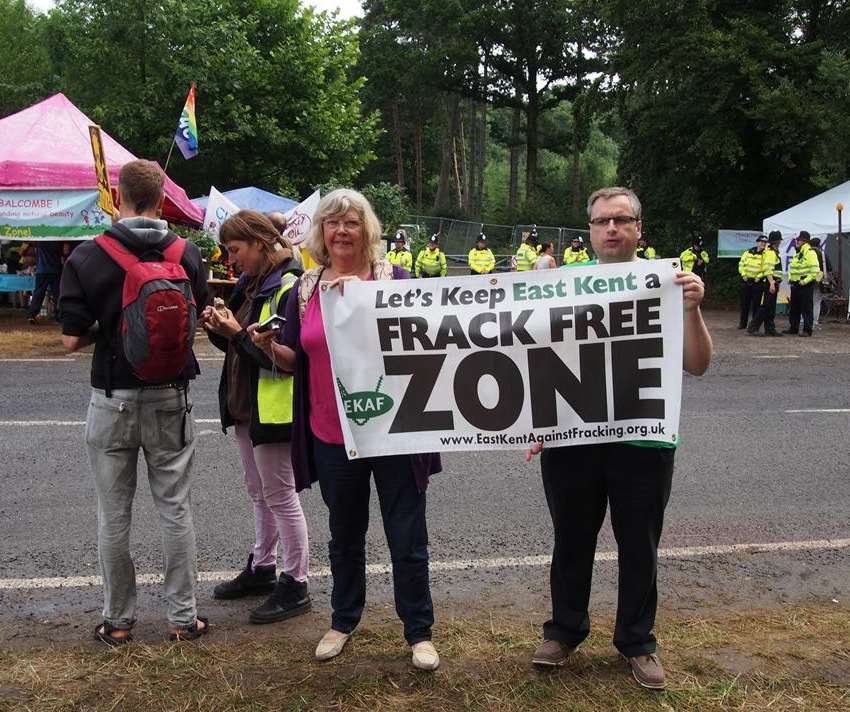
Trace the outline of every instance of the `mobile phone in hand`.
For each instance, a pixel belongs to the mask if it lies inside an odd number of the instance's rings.
[[[276,331],[282,328],[286,321],[284,317],[274,314],[258,324],[256,331],[259,333],[264,333],[271,330]]]

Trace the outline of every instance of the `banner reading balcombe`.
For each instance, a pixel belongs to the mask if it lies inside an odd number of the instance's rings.
[[[343,297],[337,289],[321,291],[321,308],[339,397],[338,407],[349,458],[408,453],[488,449],[523,449],[536,440],[554,446],[637,440],[676,442],[681,402],[683,309],[681,287],[672,282],[679,264],[675,259],[634,262],[483,276],[347,283]]]

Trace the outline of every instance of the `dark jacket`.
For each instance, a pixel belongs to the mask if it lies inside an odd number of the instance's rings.
[[[310,428],[309,367],[309,360],[301,344],[300,334],[301,324],[297,297],[300,284],[300,278],[290,291],[293,297],[288,300],[284,316],[287,321],[279,340],[295,351],[293,406],[293,428],[291,444],[291,456],[297,492],[310,487],[318,478],[312,447],[313,434]],[[401,457],[410,457],[417,488],[421,493],[427,489],[430,476],[442,471],[440,453],[420,453]],[[409,272],[397,266],[393,266],[393,279],[409,279]]]
[[[125,272],[92,240],[82,244],[72,252],[63,269],[60,287],[60,309],[63,335],[85,336],[97,321],[98,327],[91,370],[91,387],[108,390],[139,388],[146,384],[135,376],[123,353],[123,347],[118,334],[118,326],[122,311],[122,291]],[[168,231],[165,221],[142,218],[132,218],[116,224],[105,233],[119,241],[137,256],[152,259],[176,239],[176,235]],[[199,250],[194,244],[187,242],[181,263],[190,281],[198,312],[206,306],[207,297],[206,275]],[[200,372],[195,355],[191,353],[179,380],[191,380]]]
[[[257,393],[260,369],[272,370],[273,364],[265,353],[254,345],[247,331],[243,329],[233,337],[232,343],[239,356],[250,363],[251,404],[250,437],[253,445],[287,442],[291,439],[292,424],[263,424],[259,421],[257,399]],[[251,303],[250,318],[251,323],[258,321],[263,305],[273,293],[281,287],[281,279],[284,274],[289,273],[299,276],[302,271],[299,261],[291,259],[280,265],[267,276]],[[218,392],[220,418],[223,431],[236,424],[227,407],[228,397],[228,356],[226,356],[221,374]],[[239,280],[228,303],[228,308],[235,314],[244,304],[246,297],[244,289],[246,281],[244,277]],[[208,331],[209,338],[215,347],[227,354],[230,341],[226,338]],[[285,293],[277,308],[277,314],[283,316],[288,302],[293,297],[294,287]]]

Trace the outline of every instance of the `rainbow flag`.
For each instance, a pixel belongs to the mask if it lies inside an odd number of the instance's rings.
[[[183,156],[187,160],[193,158],[199,153],[198,142],[198,132],[195,111],[195,83],[192,82],[186,101],[179,120],[177,130],[175,134],[175,141]]]

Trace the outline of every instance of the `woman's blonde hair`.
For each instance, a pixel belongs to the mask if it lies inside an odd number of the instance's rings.
[[[352,189],[341,188],[333,191],[322,197],[313,218],[312,225],[304,242],[305,247],[315,262],[328,267],[331,261],[324,242],[323,224],[326,219],[342,215],[353,208],[358,214],[362,222],[362,231],[364,239],[364,256],[369,265],[378,261],[382,230],[380,223],[369,202],[361,193]]]

